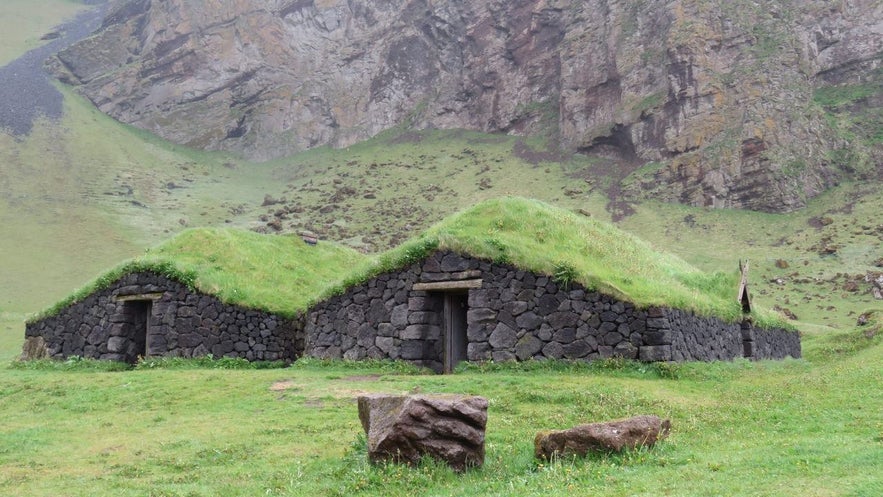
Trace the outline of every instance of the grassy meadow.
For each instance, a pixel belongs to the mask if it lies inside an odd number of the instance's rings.
[[[580,214],[565,214],[574,227],[590,220],[611,221],[602,174],[605,158],[529,153],[518,139],[463,131],[391,132],[341,151],[324,148],[258,165],[224,153],[190,151],[114,121],[65,88],[65,116],[60,121],[39,121],[30,136],[17,138],[0,133],[0,496],[428,496],[497,495],[883,496],[883,335],[879,314],[857,327],[856,318],[882,305],[871,295],[865,274],[881,269],[883,190],[877,182],[847,182],[811,202],[805,210],[785,215],[723,211],[655,203],[633,204],[634,213],[615,223],[642,240],[639,246],[670,253],[708,273],[734,274],[738,260],[751,260],[751,289],[757,304],[789,311],[803,336],[804,359],[775,362],[650,365],[605,360],[588,366],[562,363],[465,366],[453,376],[432,376],[395,363],[299,362],[287,369],[215,369],[235,363],[146,362],[131,371],[77,360],[54,364],[13,362],[20,352],[25,320],[132,257],[161,255],[163,248],[145,251],[185,231],[165,248],[188,240],[210,247],[200,227],[257,229],[271,233],[314,232],[360,251],[378,253],[429,229],[429,234],[389,253],[385,263],[407,257],[430,237],[441,246],[454,247],[462,234],[491,256],[544,266],[587,281],[603,269],[568,259],[573,250],[617,250],[620,240],[582,238],[578,249],[568,246],[562,233],[519,214],[482,216],[469,232],[454,236],[457,226],[430,227],[447,216],[482,200],[510,195],[532,197]],[[431,462],[418,467],[368,466],[354,398],[365,392],[456,392],[483,395],[490,400],[486,466],[459,476]],[[541,464],[531,457],[536,431],[643,413],[671,417],[674,431],[653,450]],[[0,1],[0,64],[39,44],[39,37],[83,6],[72,0]],[[512,224],[533,231],[537,244],[518,252],[507,238]],[[216,257],[247,268],[257,260],[228,252],[229,242],[216,245]],[[184,270],[218,265],[210,260],[192,260]],[[205,284],[230,286],[221,275]]]
[[[187,365],[186,361],[120,372],[95,372],[90,364],[16,366],[0,373],[0,491],[5,495],[115,495],[189,496],[318,495],[338,496],[475,495],[662,495],[875,496],[883,492],[883,416],[880,331],[871,339],[860,331],[847,332],[849,348],[818,335],[805,336],[806,360],[653,366],[608,360],[586,365],[559,363],[471,366],[449,376],[424,375],[397,364],[350,364],[307,360],[286,369],[222,370]],[[456,392],[486,396],[490,401],[485,466],[460,476],[430,461],[414,469],[400,465],[368,466],[354,398],[365,392],[414,393]],[[547,463],[534,461],[532,441],[536,431],[645,413],[669,417],[674,425],[671,436],[651,450]]]

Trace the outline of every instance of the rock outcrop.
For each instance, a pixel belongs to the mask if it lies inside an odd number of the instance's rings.
[[[644,415],[616,421],[581,425],[567,430],[544,432],[539,432],[535,438],[535,457],[550,460],[556,457],[584,456],[590,452],[614,452],[646,446],[651,447],[658,441],[667,437],[671,427],[670,421],[651,415]]]
[[[483,397],[451,395],[422,395],[408,396],[375,394],[358,397],[359,418],[367,435],[368,455],[372,463],[391,461],[416,465],[424,455],[448,463],[456,472],[483,465],[485,452],[484,445],[488,402]]]
[[[625,197],[647,196],[697,205],[791,211],[838,180],[850,166],[845,154],[830,153],[851,147],[826,121],[824,109],[812,100],[817,86],[878,81],[883,53],[883,3],[871,0],[836,3],[815,1],[561,0],[431,2],[424,0],[222,0],[211,2],[180,0],[124,0],[115,5],[98,34],[58,54],[51,64],[54,71],[109,115],[179,143],[201,148],[237,151],[255,159],[270,159],[320,145],[347,146],[401,123],[416,128],[463,128],[520,135],[549,135],[560,149],[600,155],[616,164]]]

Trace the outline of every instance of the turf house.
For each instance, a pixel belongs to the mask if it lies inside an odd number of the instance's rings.
[[[111,283],[88,288],[27,325],[28,344],[39,340],[50,358],[73,355],[131,361],[140,355],[233,356],[256,360],[293,360],[301,356],[358,360],[367,358],[404,360],[441,372],[453,371],[459,362],[561,359],[582,360],[617,357],[647,361],[703,361],[800,357],[799,335],[776,317],[755,308],[747,314],[736,296],[739,275],[705,274],[675,257],[660,253],[615,227],[532,200],[507,198],[486,201],[447,219],[400,246],[375,257],[366,257],[327,241],[312,247],[298,238],[206,230],[186,232],[148,256],[115,271]],[[229,239],[195,244],[179,237],[221,238]],[[260,268],[268,278],[238,277]],[[165,272],[134,270],[165,263]],[[265,245],[262,255],[255,255],[253,245]]]
[[[207,355],[269,361],[295,359],[303,349],[301,320],[295,310],[303,306],[304,298],[337,274],[337,270],[362,258],[360,254],[336,244],[324,244],[315,248],[292,236],[264,236],[252,232],[222,229],[199,229],[186,231],[138,259],[127,262],[105,274],[27,323],[23,358],[64,358],[72,356],[113,360],[134,363],[139,357],[158,356],[194,357]]]

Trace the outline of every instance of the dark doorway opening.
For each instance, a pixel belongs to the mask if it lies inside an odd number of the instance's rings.
[[[129,340],[129,346],[126,351],[126,362],[133,363],[137,362],[139,357],[146,357],[149,351],[148,336],[152,311],[153,300],[133,300],[124,302],[124,313],[127,318],[128,329],[126,335]]]
[[[467,329],[468,293],[464,292],[457,293],[453,292],[444,292],[443,328],[444,332],[444,373],[451,373],[459,362],[467,360],[467,350],[468,346]]]

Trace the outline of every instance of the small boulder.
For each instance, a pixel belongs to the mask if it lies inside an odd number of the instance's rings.
[[[539,432],[535,438],[535,457],[548,460],[557,457],[576,455],[584,456],[589,452],[616,452],[643,446],[652,447],[657,441],[666,438],[670,430],[670,421],[651,415],[644,415],[608,422],[580,425],[567,430]]]
[[[406,396],[377,394],[358,397],[359,418],[367,435],[368,457],[372,463],[391,461],[416,465],[424,454],[446,463],[455,470],[461,472],[470,467],[483,465],[485,452],[484,444],[488,402],[484,397],[451,395],[420,395]]]

